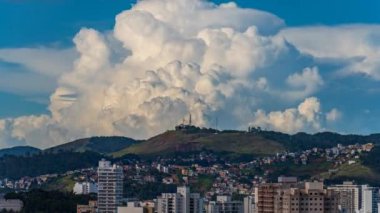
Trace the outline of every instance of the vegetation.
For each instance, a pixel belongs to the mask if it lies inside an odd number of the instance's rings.
[[[380,146],[375,146],[373,150],[372,151],[368,153],[363,156],[363,164],[371,168],[375,171],[379,173],[380,173]]]
[[[337,133],[328,132],[316,133],[317,134],[298,133],[294,135],[290,135],[283,133],[271,131],[262,131],[257,134],[269,140],[277,141],[285,146],[287,150],[292,151],[298,151],[303,150],[310,149],[314,147],[325,148],[329,148],[337,145],[338,144],[347,145],[359,143],[359,144],[372,143],[380,143],[380,134],[374,134],[366,136],[356,135],[341,135]]]
[[[32,155],[37,154],[42,151],[40,149],[28,146],[19,146],[15,147],[3,149],[0,150],[0,157],[2,157],[6,155],[21,156],[28,156]]]
[[[31,212],[36,213],[43,213],[48,212],[63,213],[76,212],[76,208],[77,204],[88,204],[88,200],[92,200],[97,198],[93,195],[75,195],[71,193],[56,191],[32,190],[33,191],[18,193],[9,193],[5,195],[5,199],[18,199],[22,200],[24,204],[23,208],[21,212],[23,213],[27,213]]]
[[[132,198],[136,198],[140,200],[154,199],[155,198],[163,193],[172,193],[176,192],[176,185],[172,184],[164,184],[159,182],[157,183],[147,183],[141,184],[136,182],[132,180],[125,180],[124,183],[124,196],[127,197]]]
[[[30,156],[21,157],[13,156],[5,156],[0,158],[0,178],[6,178],[17,179],[21,177],[28,176],[33,177],[45,174],[64,173],[64,172],[83,168],[87,168],[96,166],[98,162],[103,156],[97,153],[91,152],[78,153],[72,152],[63,152],[59,153],[41,153],[36,155]]]
[[[68,192],[72,192],[75,182],[71,175],[68,175],[64,176],[60,176],[51,180],[49,180],[49,182],[44,184],[42,188],[43,189],[49,191],[57,191]]]
[[[285,151],[283,145],[274,141],[266,139],[260,136],[243,132],[239,132],[235,131],[231,132],[227,132],[211,133],[202,131],[200,132],[193,132],[189,133],[182,131],[168,131],[160,135],[159,135],[140,143],[135,144],[120,151],[114,153],[114,156],[121,156],[132,153],[134,154],[145,155],[168,154],[178,152],[189,152],[209,150],[216,152],[236,153],[239,154],[270,155],[278,152]]]
[[[113,137],[93,137],[89,138],[81,139],[71,142],[54,147],[45,150],[45,152],[51,153],[55,153],[64,151],[77,152],[83,152],[88,151],[97,152],[102,154],[106,154],[118,151],[137,143],[137,141],[133,139],[125,137],[111,136]]]
[[[202,193],[202,194],[210,190],[215,179],[215,177],[208,175],[199,175],[198,178],[197,182],[192,186],[192,190],[198,192]]]

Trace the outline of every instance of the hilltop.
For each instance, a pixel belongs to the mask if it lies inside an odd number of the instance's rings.
[[[344,145],[369,143],[380,144],[380,134],[374,134],[365,136],[359,135],[343,135],[332,132],[323,132],[314,134],[298,133],[293,135],[272,131],[265,131],[251,127],[249,131],[225,130],[221,131],[213,129],[209,129],[192,126],[177,126],[176,130],[169,130],[146,140],[136,140],[131,138],[119,136],[105,137],[95,137],[80,139],[43,150],[44,153],[73,152],[83,152],[88,151],[106,155],[111,155],[115,157],[120,157],[127,154],[134,154],[144,156],[152,156],[166,154],[207,151],[219,153],[231,153],[237,155],[254,155],[258,156],[273,155],[277,153],[286,151],[295,152],[310,149],[315,147],[322,148],[329,148],[340,144]],[[35,154],[42,150],[31,147],[15,147],[12,148],[0,150],[0,157],[6,154],[16,155]]]
[[[190,152],[206,150],[217,152],[225,152],[239,154],[270,155],[278,152],[285,151],[285,147],[282,144],[255,134],[251,134],[244,132],[236,131],[214,132],[206,131],[202,130],[189,132],[175,130],[171,130],[136,144],[130,146],[124,149],[114,153],[114,156],[120,157],[126,154],[148,155],[165,154],[169,154],[177,152]]]
[[[205,129],[192,126],[186,126],[174,130],[170,130],[146,140],[140,141],[125,137],[96,137],[80,139],[41,151],[32,147],[16,148],[0,150],[0,153],[8,153],[0,157],[0,177],[18,178],[24,176],[33,176],[50,173],[62,173],[72,170],[97,166],[98,159],[112,157],[120,159],[145,158],[153,158],[166,155],[167,157],[203,152],[211,152],[220,157],[242,161],[255,157],[272,156],[279,153],[309,150],[315,147],[323,149],[334,147],[338,144],[347,145],[373,143],[377,147],[374,152],[364,156],[357,165],[339,167],[339,172],[330,177],[326,172],[331,169],[335,169],[331,163],[315,160],[304,166],[289,164],[276,166],[272,168],[283,174],[302,176],[322,176],[334,179],[345,177],[354,177],[357,170],[373,179],[380,177],[379,155],[380,133],[366,136],[356,135],[342,135],[337,133],[327,132],[312,134],[300,133],[292,135],[278,132],[257,130],[247,131]],[[25,152],[15,152],[20,155],[10,155],[11,151],[20,149]],[[35,153],[25,151],[26,150],[35,150]]]
[[[42,151],[41,150],[37,148],[29,146],[17,146],[15,147],[3,149],[0,150],[0,157],[2,157],[6,155],[13,156],[20,156],[33,155],[38,153]]]
[[[259,129],[250,128],[251,132],[230,130],[220,131],[212,129],[204,129],[191,126],[186,129],[177,128],[176,130],[170,130],[146,140],[134,144],[114,153],[113,156],[119,157],[128,154],[132,154],[150,156],[183,152],[191,152],[204,150],[222,153],[233,153],[239,155],[243,155],[247,154],[260,156],[273,155],[279,152],[287,151],[294,152],[310,149],[315,147],[322,148],[330,148],[339,144],[343,145],[373,143],[380,144],[380,134],[374,134],[366,136],[356,135],[343,135],[331,132],[323,132],[314,134],[300,133],[292,135],[279,132],[269,131],[263,131]]]
[[[110,137],[95,137],[80,139],[67,143],[46,149],[44,152],[52,153],[63,152],[83,152],[87,151],[96,152],[102,154],[106,154],[116,152],[137,143],[137,141],[127,137],[123,137],[114,136]]]

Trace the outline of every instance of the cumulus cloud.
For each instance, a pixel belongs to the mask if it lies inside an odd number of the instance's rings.
[[[334,62],[335,61],[343,64],[339,68],[342,74],[353,74],[358,73],[366,75],[376,80],[380,80],[380,32],[380,25],[343,25],[330,27],[324,26],[311,27],[289,28],[283,29],[281,33],[284,37],[298,48],[302,52],[313,56],[322,61]]]
[[[290,74],[286,80],[286,81],[288,85],[297,90],[293,90],[286,93],[289,98],[296,99],[306,97],[316,92],[319,88],[319,87],[323,85],[323,80],[319,73],[319,71],[317,67],[313,67],[311,68],[307,67],[301,72],[303,73],[295,73],[291,75]]]
[[[54,49],[41,47],[39,48],[27,48],[5,49],[0,49],[0,91],[3,91],[17,94],[25,96],[30,96],[34,97],[41,94],[50,94],[57,88],[57,80],[62,73],[72,70],[72,64],[78,54],[76,52],[74,48],[62,49]]]
[[[321,109],[320,102],[316,97],[311,97],[306,99],[295,108],[289,108],[282,111],[275,111],[267,113],[263,110],[258,110],[255,114],[254,119],[251,123],[251,125],[284,132],[289,133],[296,133],[300,131],[311,131],[313,132],[321,130]]]
[[[243,9],[232,3],[218,5],[206,1],[196,0],[140,0],[132,8],[117,15],[114,30],[107,32],[100,32],[93,29],[83,28],[73,39],[78,56],[71,66],[70,71],[60,71],[50,74],[56,76],[58,84],[51,96],[49,105],[50,115],[30,116],[0,120],[0,146],[9,146],[9,141],[16,141],[40,147],[48,147],[75,139],[97,135],[124,135],[137,138],[146,138],[168,129],[181,122],[182,118],[191,113],[195,124],[201,126],[209,126],[217,116],[222,127],[243,128],[250,123],[273,129],[293,133],[301,130],[314,131],[321,129],[322,114],[319,100],[313,97],[305,99],[298,107],[267,113],[260,109],[265,107],[265,97],[270,96],[274,99],[281,99],[284,95],[292,101],[298,101],[315,94],[324,82],[316,66],[309,64],[300,68],[305,68],[302,72],[296,73],[285,68],[279,69],[284,61],[296,62],[305,56],[290,44],[278,33],[285,23],[275,15],[252,9]],[[272,75],[285,84],[282,93],[278,93],[279,88],[272,88]],[[41,63],[37,62],[24,62],[34,69]],[[7,61],[19,62],[11,56]],[[48,72],[48,65],[42,73]]]
[[[338,110],[339,109],[333,108],[331,111],[326,114],[326,120],[330,122],[334,122],[338,120],[342,117],[342,113]]]

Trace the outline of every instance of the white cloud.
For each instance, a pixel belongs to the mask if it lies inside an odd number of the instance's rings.
[[[276,34],[285,23],[274,15],[256,10],[239,8],[233,3],[219,5],[199,0],[140,0],[132,8],[117,15],[114,29],[109,32],[99,32],[93,29],[84,28],[73,38],[78,56],[71,66],[70,72],[60,68],[56,73],[49,74],[52,65],[43,65],[43,61],[23,60],[15,61],[17,57],[7,58],[8,61],[24,64],[33,70],[41,66],[45,67],[38,73],[58,79],[58,84],[51,96],[49,108],[51,115],[29,116],[4,120],[0,120],[5,125],[0,126],[0,145],[9,145],[9,141],[17,141],[40,147],[48,147],[78,138],[99,135],[126,135],[130,137],[145,138],[172,128],[191,112],[195,125],[209,126],[215,117],[219,118],[220,126],[236,128],[245,126],[252,121],[251,115],[255,112],[253,124],[292,133],[302,130],[315,131],[321,129],[321,123],[324,118],[318,98],[305,98],[316,94],[324,81],[315,64],[302,65],[305,69],[299,73],[290,73],[290,68],[282,67],[284,62],[295,63],[304,57],[280,35]],[[269,98],[279,100],[290,99],[290,104],[305,99],[298,107],[266,113],[261,108],[265,107]]]
[[[72,64],[77,54],[74,49],[71,48],[58,50],[40,47],[42,48],[27,48],[5,49],[0,49],[0,91],[3,91],[29,97],[27,96],[33,97],[37,95],[44,94],[44,95],[49,94],[57,87],[57,78],[65,72],[72,70]],[[12,64],[14,66],[5,66],[8,64]]]
[[[377,80],[380,80],[380,29],[380,25],[345,25],[341,26],[335,26],[331,27],[325,26],[311,27],[289,28],[284,29],[281,33],[286,39],[296,46],[299,50],[322,60],[328,60],[344,61],[345,65],[340,68],[340,71],[344,73],[359,73],[367,75]]]
[[[326,114],[326,120],[330,122],[334,122],[338,120],[342,117],[342,111],[341,113],[338,109],[334,108],[331,111]]]
[[[301,72],[303,73],[295,73],[291,75],[290,74],[286,80],[287,84],[289,85],[296,90],[289,91],[287,92],[287,96],[292,99],[297,99],[304,98],[316,92],[319,88],[324,83],[322,78],[319,74],[319,72],[317,67],[313,67],[311,68],[307,67]]]
[[[19,48],[15,49],[0,49],[0,61],[11,63],[20,64],[24,66],[29,70],[38,73],[49,76],[58,76],[64,72],[72,70],[72,63],[77,55],[74,49],[71,48],[67,49],[63,49],[59,50],[46,48]]]
[[[255,114],[254,119],[251,123],[251,125],[278,131],[289,133],[296,133],[302,131],[314,132],[321,130],[321,116],[320,103],[318,99],[314,97],[311,97],[306,99],[295,108],[289,108],[282,111],[275,111],[267,113],[263,110],[258,110]]]

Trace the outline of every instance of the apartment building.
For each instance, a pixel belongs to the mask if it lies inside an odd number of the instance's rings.
[[[184,186],[182,187],[177,187],[177,193],[163,193],[157,200],[157,213],[201,213],[203,209],[203,203],[199,193],[190,193],[190,188]]]
[[[361,187],[358,185],[356,185],[352,182],[343,182],[343,184],[335,185],[328,187],[328,189],[331,189],[335,191],[338,195],[339,210],[343,213],[355,213],[359,211],[360,207],[360,192]]]
[[[117,208],[121,203],[123,192],[123,168],[117,165],[113,165],[108,161],[103,159],[99,161],[98,172],[98,213],[117,213]]]
[[[287,188],[282,188],[277,191],[274,197],[274,212],[279,213],[304,213],[308,212],[317,213],[335,213],[339,212],[338,207],[338,196],[333,190],[329,189],[324,189],[323,182],[306,182],[303,186]]]
[[[361,208],[360,212],[363,213],[375,213],[379,212],[380,194],[380,188],[378,187],[371,187],[367,185],[362,185],[361,188],[361,195],[362,193],[361,199],[362,197],[361,204]]]
[[[333,190],[329,189],[325,189],[322,182],[315,182],[297,183],[294,181],[290,182],[270,183],[260,185],[255,189],[256,207],[256,213],[304,213],[308,212],[317,213],[334,213],[339,212],[338,203],[339,202],[337,193]]]
[[[217,197],[216,201],[210,201],[207,206],[207,213],[243,213],[244,208],[243,207],[243,202],[239,201],[232,201],[230,196],[217,196]]]
[[[246,197],[245,197],[243,201],[244,209],[244,213],[255,213],[256,211],[255,197],[253,196],[248,196]]]

